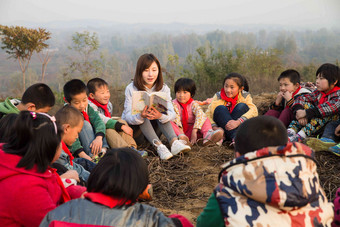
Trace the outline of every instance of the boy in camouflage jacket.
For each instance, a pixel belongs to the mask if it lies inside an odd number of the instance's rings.
[[[333,209],[320,185],[314,158],[314,152],[308,147],[300,143],[287,143],[287,135],[285,127],[278,119],[268,116],[261,116],[248,120],[240,126],[235,138],[236,159],[225,164],[219,176],[219,182],[208,202],[206,207],[197,220],[197,226],[297,226],[330,226],[333,219]]]

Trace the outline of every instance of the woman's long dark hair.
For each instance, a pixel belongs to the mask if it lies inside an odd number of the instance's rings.
[[[16,167],[23,167],[27,169],[32,169],[36,164],[38,172],[45,172],[55,156],[57,148],[60,146],[61,136],[61,131],[51,119],[50,116],[28,111],[21,111],[17,117],[12,128],[11,132],[6,141],[3,148],[6,153],[18,155],[22,157]]]

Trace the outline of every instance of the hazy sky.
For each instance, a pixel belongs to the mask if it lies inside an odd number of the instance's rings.
[[[170,23],[175,22],[193,24],[226,24],[230,25],[253,24],[308,25],[312,25],[328,27],[336,26],[340,28],[340,0],[164,0],[53,0],[0,0],[0,24],[11,24],[21,21],[29,21],[43,23],[59,20],[90,19],[96,19],[127,23]]]

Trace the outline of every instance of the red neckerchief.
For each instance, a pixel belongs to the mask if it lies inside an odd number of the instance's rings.
[[[117,207],[118,206],[134,204],[129,200],[125,202],[124,203],[124,199],[119,198],[115,198],[111,196],[106,195],[101,193],[91,192],[84,194],[84,197],[92,201],[93,202],[101,204],[111,208]]]
[[[48,170],[50,170],[53,175],[54,173],[57,179],[57,182],[60,187],[62,191],[62,201],[60,202],[65,203],[71,200],[71,199],[66,189],[65,188],[63,183],[60,177],[56,171],[56,169],[49,167]]]
[[[73,161],[72,161],[74,158],[72,154],[69,150],[69,149],[65,143],[64,142],[63,140],[62,142],[62,148],[65,153],[70,157],[70,163],[72,167],[73,165]]]
[[[293,97],[298,93],[301,88],[301,86],[300,86],[293,92],[292,97]]]
[[[111,113],[109,111],[107,105],[108,107],[108,104],[104,105],[100,103],[96,100],[89,97],[87,98],[98,107],[102,108],[104,111],[104,113],[106,117],[110,117],[111,119]]]
[[[81,112],[83,115],[84,119],[90,123],[89,117],[87,113],[85,112],[87,111],[83,111]]]
[[[187,124],[188,118],[188,114],[187,107],[191,102],[192,104],[193,99],[191,98],[190,98],[187,103],[182,103],[178,102],[182,108],[183,109],[182,116],[182,123],[184,134],[188,128],[188,122]]]
[[[221,92],[221,98],[226,101],[226,105],[225,106],[229,109],[230,113],[232,112],[237,103],[238,98],[238,94],[233,98],[231,98],[227,97],[225,93],[224,88],[222,88],[220,94]]]
[[[336,86],[328,92],[327,93],[321,92],[322,95],[320,99],[319,104],[322,104],[326,102],[327,100],[327,96],[332,93],[337,91],[340,90],[340,88],[337,86]]]

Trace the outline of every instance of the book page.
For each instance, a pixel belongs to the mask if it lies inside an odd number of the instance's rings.
[[[141,113],[146,105],[146,103],[149,103],[149,97],[147,93],[148,92],[142,91],[133,91],[132,98],[132,107],[131,114],[133,115]]]
[[[153,93],[150,99],[150,103],[151,102],[153,107],[155,108],[160,112],[164,114],[166,114],[167,110],[167,105],[166,94],[163,92],[155,92],[157,93]]]

